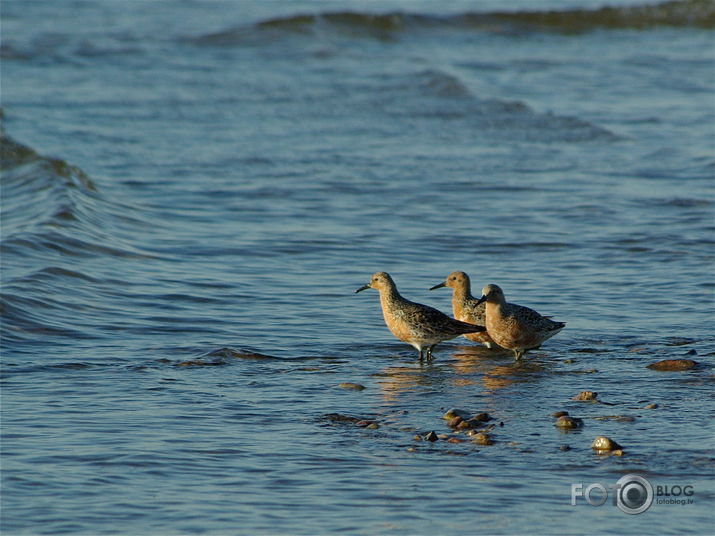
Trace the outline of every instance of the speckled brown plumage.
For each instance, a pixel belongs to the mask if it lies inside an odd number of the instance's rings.
[[[477,302],[486,304],[485,312],[487,332],[498,345],[513,351],[516,359],[520,359],[526,351],[539,347],[543,342],[557,334],[565,327],[565,323],[553,321],[543,316],[534,310],[520,305],[507,303],[501,287],[491,284],[484,287],[482,296]]]
[[[431,358],[434,347],[440,342],[454,338],[466,333],[481,332],[487,330],[484,326],[470,324],[451,318],[438,310],[428,306],[409,301],[400,295],[392,278],[386,272],[376,272],[372,277],[369,283],[360,288],[356,292],[371,288],[378,290],[384,319],[388,328],[396,338],[413,346],[419,351],[421,360],[424,356]]]
[[[460,271],[455,271],[448,275],[445,281],[430,288],[432,290],[443,287],[448,287],[453,290],[452,299],[452,308],[454,316],[457,320],[478,325],[485,325],[485,303],[478,303],[478,299],[472,296],[469,276],[465,273]],[[481,343],[490,348],[495,347],[496,344],[487,332],[463,334],[463,336],[472,341]]]

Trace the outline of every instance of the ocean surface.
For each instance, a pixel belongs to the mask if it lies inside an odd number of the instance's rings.
[[[1,526],[3,534],[224,535],[709,534],[715,524],[713,362],[715,350],[715,1],[697,0],[655,3],[591,0],[497,1],[255,1],[3,0],[1,7],[2,143],[2,241]],[[376,291],[353,293],[378,270],[391,273],[404,297],[451,312],[449,289],[427,291],[455,269],[469,273],[477,296],[485,283],[500,284],[508,299],[567,323],[567,328],[521,361],[460,338],[437,346],[433,362],[420,364],[415,349],[394,339],[384,325]],[[647,512],[630,516],[612,504],[614,483],[628,473],[647,477],[658,494]],[[477,445],[441,418],[450,407],[491,414],[493,445]],[[594,507],[581,497],[572,505],[572,484],[612,489],[604,505]],[[601,434],[623,445],[624,456],[597,456],[589,446]],[[693,359],[692,370],[665,373],[645,367],[662,359]],[[563,409],[584,420],[581,428],[563,433],[551,414]],[[583,390],[597,391],[599,403],[571,400]]]

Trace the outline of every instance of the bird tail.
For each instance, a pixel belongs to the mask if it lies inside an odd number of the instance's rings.
[[[486,327],[459,321],[455,319],[454,327],[456,332],[460,334],[483,332],[486,332]]]

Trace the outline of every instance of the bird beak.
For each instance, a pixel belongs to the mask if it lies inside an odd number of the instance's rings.
[[[482,297],[477,300],[477,305],[478,305],[486,301],[487,300],[487,296],[486,295],[482,295]]]
[[[355,293],[358,293],[369,288],[371,288],[369,284],[366,284],[355,291]]]
[[[442,282],[430,288],[429,290],[434,290],[439,288],[444,287],[446,286],[446,282]]]

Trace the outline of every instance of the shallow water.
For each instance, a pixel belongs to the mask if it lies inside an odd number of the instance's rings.
[[[2,149],[2,528],[4,533],[324,534],[584,533],[708,533],[713,521],[713,265],[715,241],[713,59],[715,7],[712,2],[684,2],[641,8],[619,1],[615,19],[596,2],[543,1],[541,14],[524,14],[534,3],[454,3],[440,12],[432,2],[324,3],[193,2],[3,2],[2,63],[4,130]],[[449,290],[426,291],[456,268],[470,273],[475,287],[497,282],[510,299],[566,322],[567,328],[519,363],[461,339],[439,345],[433,363],[420,366],[413,348],[394,340],[383,325],[376,292],[353,293],[376,270],[390,271],[405,297],[450,311]],[[693,504],[655,504],[643,515],[626,515],[610,504],[570,506],[572,483],[611,485],[628,472],[644,475],[655,485],[693,485]],[[451,406],[493,415],[495,445],[416,441],[414,435],[451,432],[440,416]],[[623,457],[593,455],[589,445],[597,435],[608,435],[626,447]],[[645,367],[654,361],[686,357],[701,364],[688,372],[656,372]],[[560,409],[584,419],[583,428],[565,434],[554,427],[552,413]],[[325,417],[334,414],[377,421],[376,431]],[[582,390],[596,390],[604,404],[571,401]],[[362,391],[339,388],[342,381],[365,385]]]

